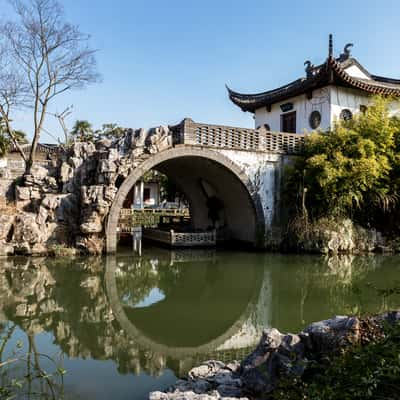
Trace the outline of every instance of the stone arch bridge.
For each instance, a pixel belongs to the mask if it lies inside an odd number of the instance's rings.
[[[148,144],[144,152],[139,155],[140,162],[129,173],[118,190],[109,211],[105,228],[107,253],[111,253],[116,251],[116,232],[120,210],[127,195],[138,180],[149,170],[155,169],[167,175],[185,194],[189,203],[194,229],[203,229],[210,225],[208,214],[207,197],[214,195],[222,201],[221,224],[228,231],[231,238],[258,247],[263,247],[279,241],[281,228],[284,218],[284,212],[281,208],[281,182],[285,165],[291,162],[294,155],[300,152],[304,137],[297,134],[273,133],[267,131],[196,123],[190,119],[185,119],[177,126],[156,128],[145,140]]]
[[[273,133],[268,131],[198,123],[186,118],[180,124],[149,129],[128,130],[119,137],[102,138],[95,141],[77,141],[69,148],[49,153],[49,161],[42,162],[30,176],[25,177],[25,184],[16,188],[17,205],[21,208],[31,204],[36,214],[22,217],[25,222],[30,218],[36,222],[36,231],[31,237],[41,237],[40,242],[48,245],[51,241],[65,242],[57,232],[66,231],[78,247],[94,248],[94,252],[105,251],[112,254],[117,248],[117,227],[121,208],[127,195],[137,181],[149,170],[155,169],[167,175],[180,189],[188,200],[194,229],[204,229],[210,226],[209,214],[211,197],[219,199],[218,226],[233,240],[248,243],[255,247],[262,248],[279,244],[281,230],[285,220],[285,209],[281,201],[281,183],[284,169],[301,150],[305,136],[299,134]],[[13,232],[20,232],[16,227]]]

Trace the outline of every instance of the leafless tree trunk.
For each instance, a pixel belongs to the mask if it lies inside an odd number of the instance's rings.
[[[83,87],[98,80],[94,55],[95,51],[88,47],[88,36],[81,33],[78,28],[64,21],[63,9],[57,0],[11,0],[17,18],[17,22],[6,22],[0,26],[1,42],[5,59],[0,62],[7,67],[3,75],[13,76],[15,84],[14,90],[10,89],[9,82],[0,75],[0,112],[6,124],[8,133],[13,140],[13,133],[10,116],[17,108],[26,107],[33,112],[33,138],[29,156],[25,157],[20,149],[21,155],[26,161],[26,174],[30,173],[38,143],[51,102],[57,96],[69,90]]]

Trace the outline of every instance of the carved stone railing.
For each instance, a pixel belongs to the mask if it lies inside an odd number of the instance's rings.
[[[305,135],[276,132],[271,132],[261,129],[257,130],[253,129],[216,125],[197,123],[192,120],[187,118],[182,121],[182,123],[172,128],[175,144],[180,144],[197,145],[218,148],[279,153],[288,154],[296,154],[301,153],[304,142]]]

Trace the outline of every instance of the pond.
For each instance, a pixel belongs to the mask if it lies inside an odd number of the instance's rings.
[[[400,286],[400,256],[345,257],[327,258],[317,256],[287,255],[206,250],[189,250],[171,251],[148,247],[144,249],[140,258],[127,249],[110,258],[50,259],[16,258],[0,260],[0,345],[0,364],[8,358],[19,359],[0,369],[0,387],[8,384],[13,377],[20,379],[20,393],[34,392],[41,398],[63,397],[67,399],[146,399],[149,391],[165,389],[193,366],[207,359],[240,360],[254,348],[264,327],[275,327],[282,331],[297,332],[311,322],[339,315],[361,313],[376,313],[400,307],[400,295],[389,291]],[[38,374],[45,376],[37,380]]]

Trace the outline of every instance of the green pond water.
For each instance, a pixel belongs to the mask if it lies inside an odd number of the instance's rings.
[[[46,398],[45,393],[67,399],[146,399],[149,391],[165,389],[193,366],[207,359],[240,360],[254,348],[264,327],[275,327],[282,331],[296,332],[312,322],[338,315],[361,313],[376,313],[389,309],[400,308],[400,295],[387,293],[383,290],[400,287],[400,256],[386,256],[326,258],[317,256],[308,256],[202,250],[171,251],[145,247],[140,257],[127,250],[111,258],[51,259],[20,258],[0,260],[0,345],[0,364],[9,358],[23,358],[0,369],[0,387],[8,384],[13,376],[22,380],[21,398],[26,398],[29,391],[40,394],[36,398]],[[52,375],[44,379],[34,379],[40,371]],[[66,371],[62,380],[56,369]]]

